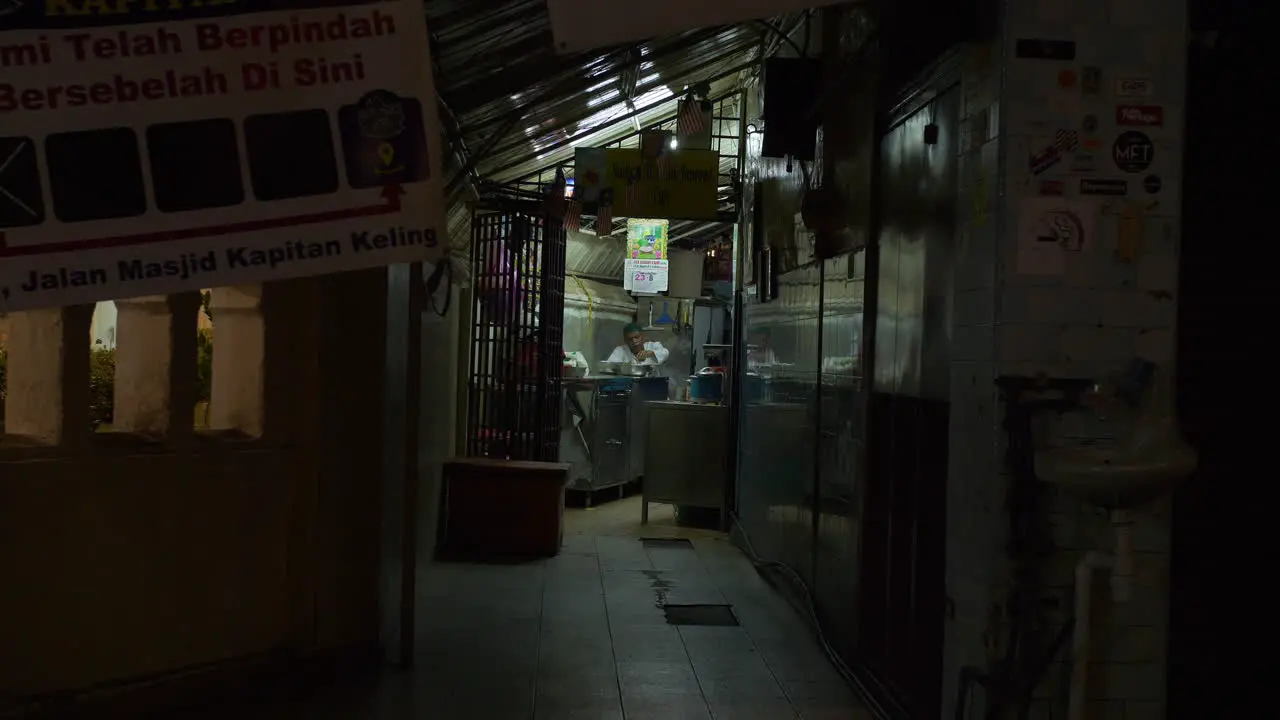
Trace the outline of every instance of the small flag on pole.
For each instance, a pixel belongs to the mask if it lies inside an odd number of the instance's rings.
[[[677,137],[682,138],[693,137],[703,132],[706,126],[702,103],[690,95],[681,103],[677,116]]]
[[[581,214],[582,210],[581,203],[575,199],[569,199],[566,205],[566,210],[563,222],[565,229],[576,232],[580,230],[581,224]]]
[[[611,189],[605,189],[601,191],[597,205],[596,222],[596,234],[601,237],[607,237],[611,235],[612,231],[612,210],[613,198]]]
[[[566,210],[566,192],[567,180],[562,168],[557,168],[555,178],[547,191],[546,204],[546,210],[549,217],[562,218]]]

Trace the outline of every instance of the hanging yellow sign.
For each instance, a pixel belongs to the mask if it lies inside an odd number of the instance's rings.
[[[639,148],[579,148],[575,156],[575,192],[587,215],[596,212],[602,204],[609,204],[614,216],[645,218],[700,220],[715,220],[718,216],[719,155],[716,151],[687,149],[664,152],[656,158],[644,158]]]

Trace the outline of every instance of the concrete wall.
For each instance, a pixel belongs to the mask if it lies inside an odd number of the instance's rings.
[[[948,623],[944,697],[949,718],[959,669],[967,664],[986,669],[1001,652],[1011,619],[1004,604],[1009,584],[1004,433],[993,379],[999,375],[1094,377],[1117,372],[1134,356],[1150,359],[1167,372],[1173,362],[1179,232],[1180,178],[1186,47],[1185,4],[1137,0],[1100,0],[1091,3],[1010,1],[999,40],[971,49],[964,85],[962,179],[953,348],[947,583],[955,611]],[[1134,531],[1138,578],[1132,603],[1113,604],[1100,575],[1087,717],[1141,719],[1164,717],[1168,576],[1168,512],[1163,504],[1139,515]],[[1037,567],[1048,606],[1042,621],[1050,631],[1071,613],[1072,568],[1087,549],[1109,550],[1113,540],[1102,511],[1050,492],[1048,518],[1054,550]],[[1034,251],[1020,237],[1019,224],[1046,195],[1061,191],[1083,220],[1086,243],[1082,252]],[[1113,141],[1127,129],[1145,132],[1155,144],[1155,159],[1149,169],[1126,173],[1113,162]],[[1067,669],[1062,656],[1038,688],[1032,718],[1064,718]],[[1075,58],[1063,60],[1018,58],[1018,39],[1074,41]],[[1030,168],[1031,156],[1053,145],[1059,130],[1075,131],[1079,146],[1039,175]],[[1120,105],[1160,106],[1164,113],[1161,127],[1118,127],[1116,113]],[[1122,217],[1136,206],[1143,208],[1134,233],[1141,242],[1131,263],[1117,260]],[[1128,197],[1082,197],[1080,179],[1126,180]],[[1147,97],[1123,97],[1119,83],[1126,78],[1150,81]],[[1162,189],[1152,194],[1142,187],[1148,174],[1160,177]],[[984,699],[980,690],[969,717],[977,717]],[[1101,70],[1096,89],[1091,68]]]
[[[198,297],[194,294],[122,304],[120,343],[146,346],[118,355],[118,378],[151,373],[153,382],[117,383],[117,426],[134,432],[91,434],[83,420],[86,399],[89,307],[11,314],[8,429],[25,433],[0,442],[0,573],[7,579],[0,597],[0,708],[36,694],[65,693],[274,652],[300,657],[323,650],[372,645],[378,638],[378,546],[386,271],[378,270],[264,285],[259,293],[237,288],[241,307],[221,313],[215,363],[215,406],[212,416],[228,420],[211,433],[195,433],[189,410],[195,371],[195,332]],[[257,372],[260,380],[245,383],[238,375]]]

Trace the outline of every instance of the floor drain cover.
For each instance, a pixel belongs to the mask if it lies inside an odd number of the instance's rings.
[[[690,540],[682,538],[640,538],[642,545],[646,547],[657,548],[675,548],[692,549],[692,544]]]
[[[683,626],[738,626],[739,622],[729,605],[704,605],[664,605],[663,608],[668,624]]]

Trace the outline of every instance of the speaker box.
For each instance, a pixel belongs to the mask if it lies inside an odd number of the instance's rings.
[[[815,59],[793,58],[771,58],[766,60],[764,72],[764,98],[762,116],[763,127],[762,156],[775,158],[790,157],[803,161],[813,161],[816,151],[816,134],[820,121],[817,106],[822,87],[821,61]]]

